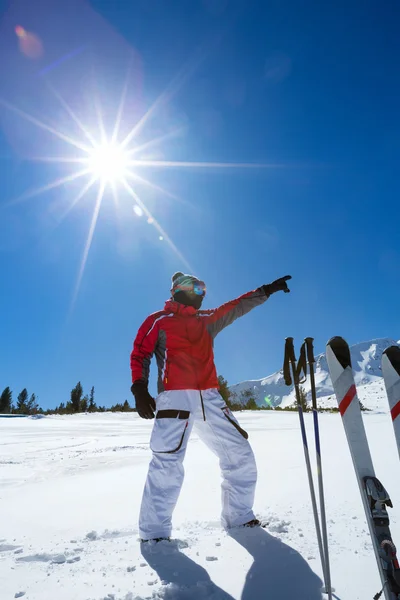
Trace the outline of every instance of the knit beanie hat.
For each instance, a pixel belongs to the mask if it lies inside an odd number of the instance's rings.
[[[203,282],[194,276],[193,275],[185,274],[181,272],[176,272],[172,277],[171,293],[173,297],[177,291],[192,291],[195,284],[205,287]]]

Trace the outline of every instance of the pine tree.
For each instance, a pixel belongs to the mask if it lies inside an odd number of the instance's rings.
[[[15,412],[18,414],[25,414],[25,415],[29,414],[28,409],[27,401],[28,397],[28,392],[26,388],[24,388],[19,394],[17,398],[17,402]]]
[[[129,404],[128,400],[125,400],[124,404],[123,405],[123,411],[126,412],[130,411],[131,409],[130,405]]]
[[[242,408],[241,404],[235,401],[237,397],[229,388],[227,380],[221,375],[218,376],[219,388],[219,392],[226,404],[230,410],[239,410]]]
[[[257,410],[260,408],[257,403],[254,397],[250,397],[245,406],[246,410]]]
[[[26,402],[27,412],[26,414],[33,415],[37,413],[38,409],[38,404],[36,401],[36,395],[33,393],[28,401]]]
[[[259,409],[258,405],[254,396],[253,391],[249,388],[250,389],[243,390],[241,393],[240,397],[241,403],[244,409],[249,410],[255,410]]]
[[[80,408],[81,412],[87,412],[89,404],[89,398],[86,394],[81,401],[81,403]]]
[[[94,396],[95,390],[94,386],[91,388],[89,400],[88,412],[95,412],[97,409],[96,404],[94,400]]]
[[[11,387],[6,387],[3,391],[0,397],[0,414],[10,414],[12,411],[13,406],[12,405],[12,392],[10,388]]]
[[[307,394],[305,388],[302,386],[300,386],[299,389],[299,397],[300,405],[303,411],[304,412],[306,412],[308,410],[307,399]]]
[[[70,401],[72,412],[76,413],[80,411],[83,391],[82,386],[80,382],[78,382],[76,386],[71,390],[71,399]]]

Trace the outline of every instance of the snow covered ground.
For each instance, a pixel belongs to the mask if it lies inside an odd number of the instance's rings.
[[[217,461],[193,434],[185,460],[186,478],[175,516],[175,543],[141,547],[138,539],[137,516],[149,458],[148,440],[152,423],[141,420],[134,414],[103,414],[0,420],[0,598],[4,600],[22,597],[26,600],[206,600],[316,600],[327,597],[321,593],[321,571],[312,516],[297,413],[241,412],[238,419],[248,432],[257,458],[259,477],[255,507],[258,515],[269,523],[267,529],[237,530],[230,535],[221,530],[219,523],[220,481]],[[332,577],[336,598],[342,600],[369,600],[381,587],[340,416],[336,414],[320,414],[329,529]],[[400,540],[400,483],[398,457],[389,414],[367,413],[365,419],[377,474],[388,487],[394,503],[391,518],[394,539]],[[311,415],[306,415],[308,430],[312,434]]]

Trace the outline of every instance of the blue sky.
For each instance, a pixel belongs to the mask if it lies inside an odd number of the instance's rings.
[[[16,395],[24,387],[35,392],[44,408],[68,400],[70,390],[79,379],[87,392],[94,384],[98,403],[108,405],[130,398],[129,354],[136,330],[147,315],[164,307],[173,271],[191,269],[208,284],[208,309],[289,272],[293,277],[290,295],[279,294],[220,334],[215,349],[217,368],[231,383],[267,375],[281,367],[285,336],[294,336],[299,345],[304,336],[315,336],[315,352],[320,352],[331,335],[342,335],[351,343],[376,337],[399,337],[400,257],[398,223],[400,128],[400,42],[397,29],[400,10],[397,2],[336,2],[329,5],[317,1],[193,0],[93,1],[89,4],[23,0],[1,3],[0,52],[7,57],[0,68],[0,216],[1,315],[0,388],[10,385]],[[96,183],[60,223],[60,217],[88,179],[83,177],[20,202],[9,204],[26,192],[73,173],[80,165],[32,160],[39,157],[81,156],[83,152],[24,118],[15,107],[76,140],[86,140],[59,97],[64,100],[96,140],[101,137],[95,106],[100,105],[106,131],[111,133],[125,81],[127,85],[120,130],[125,136],[145,112],[164,94],[131,144],[135,146],[180,130],[158,144],[145,148],[140,156],[150,160],[267,164],[276,165],[268,168],[137,168],[137,173],[168,193],[135,181],[132,188],[179,250],[179,255],[155,226],[133,212],[135,200],[121,187],[117,209],[110,190],[106,189],[78,293],[74,291],[96,199]],[[39,58],[27,58],[13,30],[19,24],[41,40],[43,52]]]

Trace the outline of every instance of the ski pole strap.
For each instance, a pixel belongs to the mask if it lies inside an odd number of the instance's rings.
[[[307,375],[307,361],[306,356],[305,343],[303,343],[301,347],[299,359],[298,361],[296,375],[298,384],[299,383],[303,383],[306,381]],[[300,377],[303,372],[303,378]]]
[[[301,347],[299,359],[296,367],[296,361],[293,340],[292,336],[285,339],[285,346],[283,370],[283,374],[286,386],[290,386],[293,382],[296,385],[305,381],[307,374],[307,365],[305,349],[305,342]],[[294,381],[293,381],[290,367],[292,365]],[[304,379],[300,379],[302,373],[303,373]]]

